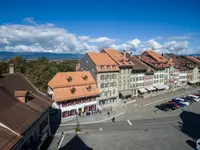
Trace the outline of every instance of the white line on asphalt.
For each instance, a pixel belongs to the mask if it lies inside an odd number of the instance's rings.
[[[64,139],[65,135],[62,135],[62,136],[57,149],[60,149],[62,143]]]
[[[170,99],[174,97],[175,96],[171,97],[170,97],[160,100],[150,103],[143,105],[144,107],[157,103],[164,101],[168,99]],[[197,90],[194,91],[186,92],[183,94],[178,95],[175,97],[183,96],[183,95],[195,92]]]
[[[129,121],[131,120],[127,120],[127,123],[128,121],[129,125],[131,125],[133,124]]]
[[[107,118],[102,120],[91,122],[85,122],[81,123],[81,122],[79,123],[83,125],[84,124],[92,124],[102,122],[109,120],[109,118]],[[77,123],[70,124],[66,123],[64,124],[60,124],[60,126],[64,126],[77,125]],[[125,114],[124,112],[113,116],[110,117],[112,118],[113,117],[117,117],[122,115]]]

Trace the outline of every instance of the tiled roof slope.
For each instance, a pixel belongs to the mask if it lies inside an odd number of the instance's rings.
[[[133,69],[138,70],[148,70],[148,66],[140,60],[138,60],[140,59],[135,56],[131,56],[131,54],[127,53],[126,52],[126,57],[132,61],[134,65]],[[123,52],[120,53],[123,54]]]
[[[187,56],[186,58],[193,62],[194,63],[196,63],[199,67],[200,65],[200,60],[192,56]]]
[[[0,87],[0,109],[0,122],[11,129],[17,133],[21,135],[39,116],[41,114],[36,111],[35,111],[24,104],[18,101],[5,87],[1,86]]]
[[[100,93],[96,85],[97,84],[93,84],[89,85],[91,86],[91,91],[88,91],[87,89],[88,85],[76,86],[73,88],[75,88],[75,92],[73,93],[71,92],[72,88],[73,87],[60,88],[55,89],[54,92],[54,97],[55,101],[59,101],[68,100],[84,97],[99,95]]]
[[[122,55],[121,53],[114,49],[111,49],[105,48],[100,52],[102,53],[106,53],[120,66],[132,66],[135,65],[131,62],[132,61]]]
[[[0,127],[0,149],[3,150],[8,150],[12,148],[21,138],[21,136],[18,136],[11,131],[2,127]]]
[[[119,71],[119,69],[118,65],[113,59],[108,56],[108,54],[104,53],[99,53],[87,52],[89,53],[85,53],[91,58],[91,60],[95,63],[97,72],[115,71]],[[103,65],[104,69],[101,68]],[[108,68],[109,66],[109,70]]]
[[[157,61],[159,62],[166,63],[167,61],[167,59],[166,59],[158,53],[152,50],[147,50],[149,51],[146,51],[149,55]]]
[[[48,84],[52,89],[58,88],[62,88],[70,86],[74,86],[90,84],[95,84],[96,82],[93,78],[90,72],[86,71],[79,71],[77,72],[59,72],[52,78]],[[72,78],[72,81],[70,82],[69,83],[67,79],[70,77]],[[85,81],[83,77],[86,75],[89,78],[86,80]]]
[[[38,111],[42,113],[47,110],[52,103],[51,99],[46,96],[39,91],[37,89],[23,74],[19,73],[15,73],[11,74],[6,74],[1,76],[0,79],[0,84],[4,86],[10,93],[14,95],[14,92],[17,91],[31,91],[33,95],[35,95],[33,99],[29,102],[27,104],[28,106],[33,107]]]
[[[18,73],[14,73],[12,74],[8,74],[0,75],[0,149],[11,149],[18,141],[24,133],[43,113],[45,111],[50,107],[52,103],[51,99],[50,99],[38,91],[22,74]],[[20,102],[15,96],[16,92],[14,91],[29,91],[27,97],[28,95],[29,101],[27,102]],[[16,96],[23,96],[27,95],[22,92],[23,93],[17,93],[18,95]]]

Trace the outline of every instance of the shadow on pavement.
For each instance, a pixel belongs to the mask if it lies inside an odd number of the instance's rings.
[[[59,127],[59,126],[61,122],[61,116],[60,112],[61,114],[60,110],[56,109],[51,109],[50,112],[51,110],[50,117],[51,132],[51,136],[48,137],[48,138],[43,144],[41,148],[43,150],[47,150],[49,147],[54,138],[54,136]]]
[[[191,146],[194,150],[196,149],[196,143],[195,142],[191,140],[187,140],[186,143]]]
[[[185,111],[181,113],[180,116],[182,120],[182,123],[180,123],[180,130],[184,133],[190,137],[195,141],[200,138],[200,114],[198,114],[191,112]],[[196,143],[190,140],[185,141],[193,148],[195,148]]]
[[[67,144],[59,149],[60,150],[93,150],[93,149],[87,146],[81,138],[77,135],[75,135]]]

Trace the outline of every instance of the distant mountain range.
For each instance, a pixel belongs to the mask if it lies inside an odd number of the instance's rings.
[[[0,50],[0,60],[8,60],[16,56],[18,56],[22,57],[26,59],[38,59],[40,57],[44,57],[50,60],[59,60],[70,59],[74,59],[78,60],[82,58],[83,58],[84,54],[80,54],[64,53],[55,53],[39,52],[9,52],[3,51],[1,52]],[[190,54],[190,56],[193,56],[200,57],[200,54]]]
[[[16,56],[18,56],[22,57],[26,59],[38,59],[40,57],[44,57],[50,60],[56,60],[73,59],[78,59],[76,60],[83,58],[84,55],[83,54],[79,54],[65,53],[55,53],[39,52],[7,52],[3,51],[1,52],[0,50],[0,60],[8,60]]]

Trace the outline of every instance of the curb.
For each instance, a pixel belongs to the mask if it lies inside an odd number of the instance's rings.
[[[111,117],[112,118],[113,117],[117,117],[122,115],[126,113],[124,112],[119,114],[111,116],[110,117],[110,118],[106,118],[106,119],[101,120],[97,121],[87,122],[79,123],[83,125],[86,124],[92,124],[102,122],[109,120],[110,120]],[[63,123],[65,124],[60,124],[60,126],[64,126],[77,125],[77,123],[67,124],[69,123]]]

